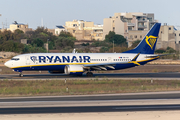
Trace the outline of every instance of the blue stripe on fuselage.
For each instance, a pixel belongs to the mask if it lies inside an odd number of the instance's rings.
[[[15,71],[31,71],[35,70],[34,71],[40,70],[44,71],[42,70],[47,71],[56,70],[63,71],[66,65],[47,65],[49,66],[43,65],[45,66],[36,66],[26,67],[14,68]],[[120,63],[118,64],[117,64],[114,66],[115,70],[117,70],[124,69],[137,66],[139,65],[132,63],[128,63],[124,64]],[[156,58],[151,60],[139,62],[137,62],[141,65],[143,65],[147,63],[148,62],[158,59],[159,58]],[[105,68],[108,70],[114,70],[114,69],[112,69],[108,67]]]

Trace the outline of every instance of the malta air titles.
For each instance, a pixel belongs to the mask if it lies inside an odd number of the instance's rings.
[[[81,63],[82,62],[87,63],[85,62],[90,62],[90,56],[31,56],[30,58],[34,63],[38,61],[40,62],[38,63],[46,63],[48,61],[50,63],[66,63],[64,62],[70,63],[77,62]]]

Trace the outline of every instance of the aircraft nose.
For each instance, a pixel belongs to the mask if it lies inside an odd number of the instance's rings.
[[[7,61],[4,65],[10,68],[11,66],[11,62],[9,61]]]

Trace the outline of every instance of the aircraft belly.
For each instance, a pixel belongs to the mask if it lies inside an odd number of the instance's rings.
[[[113,67],[116,69],[116,70],[128,68],[136,66],[138,66],[133,63],[128,63],[126,64],[115,64],[117,65]]]
[[[48,70],[46,71],[53,70],[60,70],[60,71],[64,70],[65,65],[52,65],[48,66],[36,66],[26,67],[22,67],[16,68],[13,70],[18,71],[18,70],[21,71],[32,71],[35,70],[33,71],[39,70],[43,70],[41,71],[46,70],[44,71]]]

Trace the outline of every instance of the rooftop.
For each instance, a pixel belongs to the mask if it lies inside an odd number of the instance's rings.
[[[61,28],[61,29],[65,27],[61,26],[56,26],[57,28]]]
[[[11,24],[20,25],[25,25],[22,23],[17,23],[17,21],[13,21],[15,22]]]

